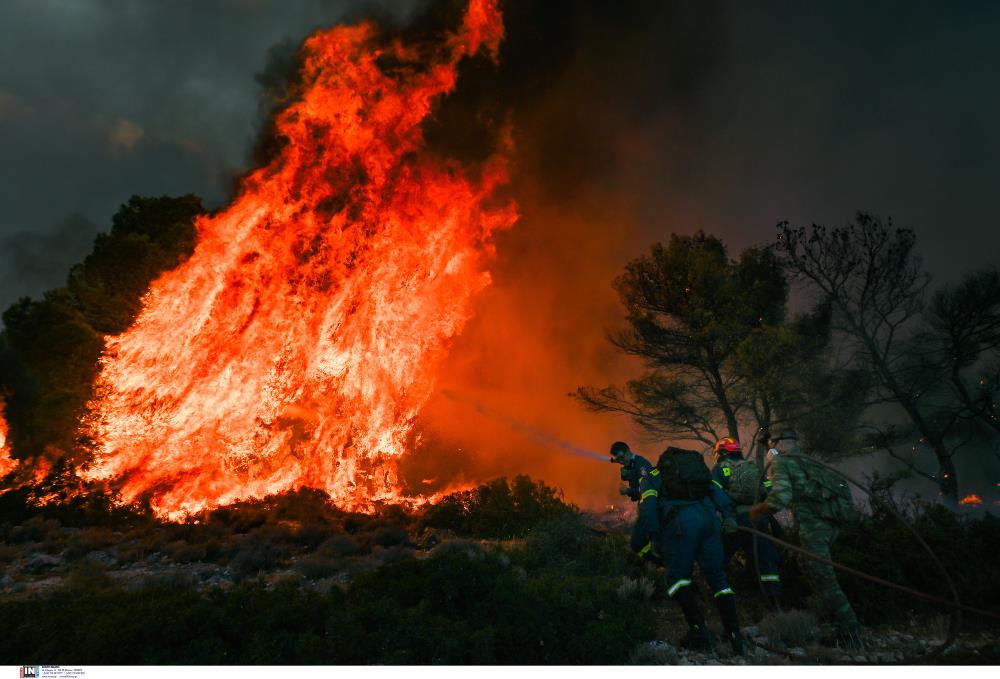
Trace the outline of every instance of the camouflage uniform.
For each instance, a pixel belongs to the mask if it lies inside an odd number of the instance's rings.
[[[766,500],[767,506],[774,512],[790,507],[797,523],[802,548],[831,560],[831,546],[839,533],[836,520],[830,517],[823,499],[815,496],[813,479],[820,475],[829,475],[830,472],[817,465],[810,465],[808,458],[800,457],[801,452],[797,448],[788,454],[775,457],[768,467],[768,474],[772,482],[771,491]],[[801,555],[800,567],[814,589],[822,598],[826,607],[837,617],[841,634],[856,637],[860,632],[859,624],[853,609],[839,584],[832,566]]]

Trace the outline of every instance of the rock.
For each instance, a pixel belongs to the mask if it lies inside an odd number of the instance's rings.
[[[788,650],[790,654],[796,656],[805,656],[805,650],[800,647],[794,647]]]
[[[54,570],[65,566],[65,562],[62,558],[46,554],[35,553],[27,561],[23,570],[29,573],[35,574]]]
[[[745,636],[752,637],[757,637],[760,633],[759,626],[750,626],[743,628],[743,632]]]
[[[851,656],[847,655],[843,655],[838,658],[838,662],[850,663],[852,660]]]
[[[863,655],[855,655],[852,660],[857,663],[867,663],[868,661],[867,657]]]
[[[5,573],[0,579],[0,588],[7,588],[12,586],[16,582],[13,577]]]
[[[88,553],[85,558],[102,564],[106,566],[111,566],[115,564],[117,560],[115,556],[104,550],[95,550]]]

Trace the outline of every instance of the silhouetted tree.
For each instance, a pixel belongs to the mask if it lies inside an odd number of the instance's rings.
[[[78,421],[90,397],[106,335],[121,333],[129,327],[141,309],[141,297],[156,277],[185,260],[193,250],[195,239],[194,217],[205,211],[196,195],[150,198],[135,196],[113,216],[111,233],[97,235],[92,254],[71,270],[67,287],[46,292],[41,300],[21,299],[3,314],[4,329],[0,336],[0,393],[7,393],[6,410],[14,456],[19,459],[43,457],[55,463],[73,463],[82,454],[77,437]]]
[[[931,351],[936,352],[946,368],[949,386],[953,389],[955,398],[964,408],[963,416],[976,419],[1000,435],[1000,420],[998,416],[996,400],[998,387],[996,376],[998,369],[996,362],[1000,341],[1000,271],[994,267],[967,274],[958,285],[940,290],[932,298],[927,315],[930,331],[924,335]],[[976,370],[978,378],[967,375],[972,370]]]
[[[745,376],[736,369],[735,357],[742,343],[758,329],[781,324],[785,318],[788,287],[780,263],[768,248],[749,248],[735,261],[730,261],[722,241],[700,232],[693,236],[672,235],[668,245],[655,244],[649,255],[632,261],[614,284],[628,313],[626,329],[613,335],[610,340],[625,353],[641,358],[649,369],[642,377],[629,381],[624,389],[612,386],[601,389],[582,387],[575,394],[591,410],[627,414],[653,435],[699,440],[710,445],[723,433],[738,437],[741,414],[750,407]]]
[[[936,457],[939,469],[934,479],[945,497],[957,499],[957,481],[953,457],[956,449],[947,441],[957,421],[953,415],[944,414],[928,393],[940,383],[940,363],[930,359],[919,339],[926,290],[930,280],[914,251],[915,235],[909,229],[894,228],[891,221],[859,212],[854,222],[845,227],[831,229],[816,225],[809,229],[792,227],[787,223],[779,224],[777,246],[790,272],[810,285],[832,309],[834,329],[842,332],[854,354],[858,366],[869,373],[876,398],[899,405]]]

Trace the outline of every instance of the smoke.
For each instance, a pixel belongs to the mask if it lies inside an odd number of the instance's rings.
[[[0,237],[0,309],[5,309],[20,297],[35,294],[39,291],[64,285],[69,267],[82,260],[89,253],[98,230],[97,226],[79,214],[73,214],[41,231],[20,231]]]
[[[503,5],[507,31],[498,66],[480,62],[466,64],[459,89],[444,102],[426,136],[442,154],[475,160],[485,155],[509,122],[515,140],[515,169],[511,191],[523,215],[512,231],[497,235],[497,261],[492,265],[493,283],[477,300],[476,315],[456,341],[438,383],[439,391],[422,413],[424,427],[436,442],[434,450],[462,451],[459,465],[455,454],[442,456],[444,471],[473,479],[527,473],[565,490],[569,499],[585,506],[605,505],[617,498],[618,475],[565,453],[566,446],[587,451],[604,450],[614,440],[626,439],[636,446],[637,433],[628,419],[591,414],[568,395],[580,386],[620,382],[640,369],[635,362],[615,352],[606,334],[622,322],[621,306],[610,284],[628,261],[650,245],[650,227],[638,213],[633,187],[621,179],[631,176],[644,155],[645,126],[692,106],[717,63],[720,23],[717,5],[575,2],[508,2]]]
[[[509,415],[493,411],[482,404],[466,401],[456,394],[447,390],[442,390],[441,394],[450,399],[468,404],[478,413],[499,421],[538,445],[566,453],[571,455],[604,462],[608,460],[608,456],[601,454],[589,449],[582,448],[549,433],[527,424]]]

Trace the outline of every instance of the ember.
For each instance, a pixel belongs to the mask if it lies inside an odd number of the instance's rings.
[[[979,506],[983,504],[983,500],[979,496],[975,494],[971,494],[960,500],[960,504],[964,505],[975,506]]]
[[[507,178],[503,156],[495,155],[480,168],[469,168],[424,154],[421,127],[436,98],[455,88],[458,60],[485,49],[495,57],[504,29],[493,0],[472,0],[460,31],[439,46],[383,44],[370,24],[337,28],[313,34],[305,43],[300,97],[277,117],[277,129],[287,142],[277,159],[248,176],[236,201],[217,215],[198,218],[198,246],[189,261],[154,282],[133,328],[109,340],[84,433],[97,443],[94,465],[84,472],[85,479],[110,481],[127,503],[147,494],[158,515],[174,518],[211,506],[306,486],[323,489],[342,506],[361,509],[373,501],[400,499],[395,462],[403,452],[416,415],[432,393],[436,371],[469,316],[471,299],[491,281],[484,262],[492,255],[491,234],[516,222],[516,206],[488,207],[485,202]],[[383,59],[394,64],[389,73],[379,67]]]

